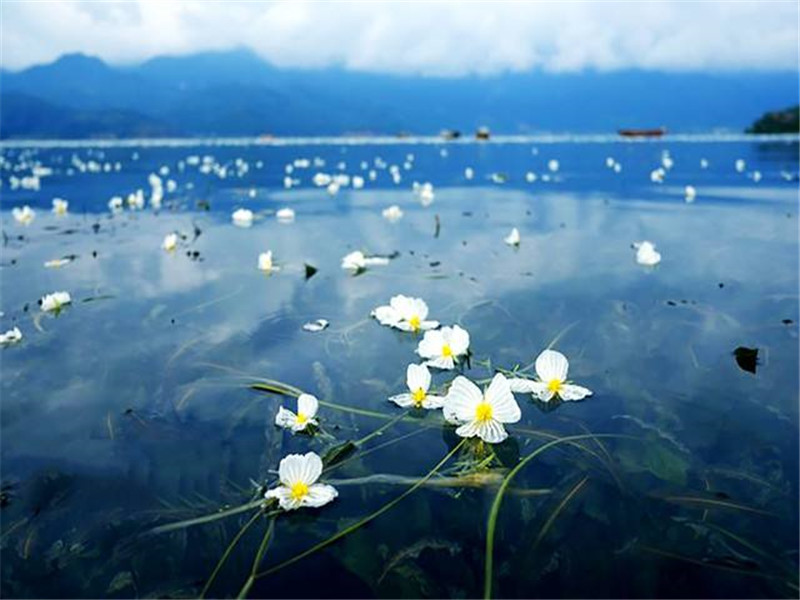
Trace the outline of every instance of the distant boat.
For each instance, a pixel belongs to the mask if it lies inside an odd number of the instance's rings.
[[[667,131],[665,127],[662,127],[654,129],[618,129],[618,135],[625,137],[659,137],[664,135]]]
[[[486,127],[481,127],[476,131],[475,138],[481,140],[488,140],[490,137],[490,132],[488,128]]]

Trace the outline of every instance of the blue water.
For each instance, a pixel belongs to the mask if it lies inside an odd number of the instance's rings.
[[[545,451],[519,471],[503,500],[494,537],[492,595],[499,597],[797,597],[798,491],[798,198],[798,141],[666,140],[653,142],[518,140],[514,143],[465,144],[105,145],[3,148],[0,331],[19,326],[24,340],[1,349],[2,593],[4,597],[197,596],[226,548],[254,511],[166,533],[148,533],[153,528],[248,503],[260,485],[273,485],[280,458],[362,439],[402,412],[386,398],[404,390],[406,364],[416,361],[417,337],[379,326],[368,314],[398,292],[426,299],[434,318],[470,331],[472,357],[461,373],[485,381],[499,368],[525,367],[550,343],[570,358],[570,377],[595,392],[583,402],[544,405],[518,394],[523,418],[495,450],[467,443],[431,480],[365,526],[284,569],[256,578],[250,597],[480,597],[485,587],[487,519],[500,482],[512,467],[554,436],[598,435]],[[392,423],[326,477],[338,481],[339,497],[327,507],[278,516],[259,574],[322,541],[404,493],[459,443],[453,429],[431,413]],[[318,396],[323,434],[296,437],[272,425],[279,405],[295,408],[294,399],[249,388],[262,378],[281,381]],[[270,520],[260,516],[232,552],[210,588],[209,596],[237,596]],[[160,209],[110,214],[107,200],[141,188],[149,195],[148,175],[166,166],[176,185]],[[356,249],[397,258],[355,277],[339,267],[342,256]],[[343,188],[333,197],[310,182],[316,172],[361,175],[364,189]],[[28,172],[33,162],[54,169],[37,190],[11,189],[10,178]],[[74,302],[57,316],[41,313],[36,302],[44,293],[69,291]],[[654,269],[635,264],[632,242],[653,241],[664,258]],[[224,180],[185,163],[194,154],[230,168]],[[285,165],[302,158],[326,163],[292,171],[298,185],[284,190]],[[732,352],[740,346],[759,350],[755,373],[741,367]],[[256,270],[257,254],[271,249],[281,270],[268,276]],[[433,183],[436,199],[425,208],[411,190],[412,181]],[[15,224],[10,208],[28,204],[38,212],[31,226]],[[241,206],[257,214],[252,228],[235,228],[229,215]],[[649,180],[666,150],[674,162],[662,185]],[[112,165],[110,172],[81,173],[72,158]],[[185,236],[174,254],[161,249],[163,236],[176,230]],[[48,212],[54,196],[69,200],[70,213],[60,217]],[[331,322],[327,330],[312,334],[301,327],[319,317]],[[273,213],[284,206],[296,210],[295,222],[281,224]],[[392,224],[380,212],[395,203],[405,215]],[[74,255],[76,259],[59,269],[44,268],[44,261]],[[518,250],[502,242],[513,226],[522,234]],[[444,387],[456,373],[436,373],[433,384]],[[683,200],[686,184],[698,190],[694,203]],[[606,156],[623,165],[619,174],[605,166]],[[389,165],[399,166],[400,184],[392,182]],[[306,280],[306,262],[319,270]],[[249,170],[236,176],[236,159]]]

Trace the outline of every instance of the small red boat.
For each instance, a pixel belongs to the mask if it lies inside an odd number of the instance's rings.
[[[656,129],[618,129],[618,135],[625,137],[658,137],[663,136],[666,132],[666,127],[661,127]]]

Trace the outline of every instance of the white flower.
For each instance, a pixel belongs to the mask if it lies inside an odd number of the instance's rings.
[[[0,334],[0,345],[10,344],[19,342],[22,338],[22,334],[18,327],[14,327],[14,328],[4,333]]]
[[[483,394],[479,387],[464,376],[459,376],[454,380],[444,401],[443,412],[445,418],[448,422],[460,425],[456,430],[456,434],[465,438],[478,437],[487,443],[500,443],[508,437],[503,424],[519,422],[521,415],[520,408],[513,396],[508,381],[504,375],[497,373]]]
[[[143,191],[140,189],[135,192],[128,194],[127,201],[128,205],[131,210],[140,210],[144,208],[145,201]]]
[[[757,183],[762,179],[762,175],[760,171],[757,170],[752,173],[752,178],[755,183]]]
[[[655,245],[651,242],[645,240],[645,241],[633,243],[633,247],[637,250],[636,255],[636,262],[641,265],[648,266],[656,266],[661,260],[661,254],[655,250]]]
[[[472,180],[474,177],[474,170],[470,167],[466,167],[464,171],[464,175],[467,180]]]
[[[610,169],[612,169],[616,163],[616,162],[614,158],[610,156],[606,158],[605,163],[606,167]]]
[[[746,167],[746,164],[745,160],[741,159],[737,159],[735,162],[735,170],[740,173],[745,171]]]
[[[392,396],[388,399],[401,407],[406,408],[412,406],[416,408],[435,409],[441,408],[444,404],[445,398],[438,396],[428,395],[431,381],[431,373],[425,365],[409,364],[407,368],[407,376],[406,383],[410,392]]]
[[[382,211],[382,216],[386,219],[391,222],[395,222],[403,217],[403,212],[398,205],[392,205]]]
[[[367,257],[360,251],[354,251],[342,258],[341,268],[351,270],[357,273],[364,271],[369,266],[385,265],[389,263],[389,259],[382,257]]]
[[[310,332],[318,332],[322,331],[328,327],[329,321],[321,318],[314,321],[308,322],[303,325],[303,330]]]
[[[63,306],[71,303],[71,298],[69,292],[53,292],[55,293],[45,295],[40,301],[41,309],[44,311],[51,311],[56,312],[60,311]]]
[[[552,172],[554,173],[558,171],[560,167],[559,161],[555,160],[556,159],[551,159],[548,163],[548,169]]]
[[[332,196],[336,195],[339,191],[340,187],[340,183],[337,181],[331,181],[326,188],[328,194]]]
[[[123,200],[120,196],[116,196],[109,199],[108,206],[110,211],[115,214],[120,213],[123,209]]]
[[[423,339],[419,342],[416,352],[424,358],[429,359],[423,364],[441,369],[453,369],[459,357],[467,353],[470,341],[468,332],[457,325],[451,327],[444,327],[440,330],[430,330],[425,332]]]
[[[52,212],[57,215],[65,215],[68,211],[68,201],[58,198],[54,198],[52,201]]]
[[[175,233],[171,233],[166,235],[162,243],[162,247],[165,251],[169,252],[173,251],[177,248],[178,242],[178,235]]]
[[[418,194],[419,194],[420,201],[423,206],[429,206],[434,200],[435,195],[433,186],[430,182],[426,182],[420,186]]]
[[[280,407],[275,420],[276,425],[286,429],[290,429],[294,432],[303,431],[310,425],[316,425],[318,424],[315,418],[318,411],[318,401],[313,395],[307,394],[301,394],[298,398],[298,410],[297,414],[287,409]]]
[[[55,259],[49,260],[44,262],[44,266],[47,268],[59,268],[69,263],[73,260],[71,257],[63,257],[65,258]]]
[[[664,154],[662,157],[662,165],[664,169],[669,170],[674,166],[674,162],[670,156],[668,154]]]
[[[325,173],[317,173],[313,176],[312,181],[316,187],[325,187],[329,185],[332,181],[332,177]]]
[[[651,182],[656,183],[663,183],[666,172],[663,168],[657,168],[651,172],[650,176]]]
[[[504,242],[509,245],[514,246],[519,246],[521,240],[519,232],[516,227],[511,230],[508,236],[504,238]]]
[[[315,452],[310,452],[304,455],[295,454],[289,455],[281,460],[279,468],[279,478],[281,485],[266,492],[265,499],[277,498],[280,506],[285,510],[294,510],[301,507],[320,507],[334,500],[338,495],[337,490],[332,486],[326,484],[316,483],[322,472],[323,467],[321,458]]]
[[[254,216],[252,211],[244,208],[240,208],[232,213],[232,220],[234,225],[245,228],[252,226]]]
[[[271,250],[264,253],[260,253],[258,259],[258,269],[267,273],[280,270],[278,266],[274,265],[272,256],[272,252]]]
[[[690,185],[685,186],[685,199],[687,203],[693,202],[696,197],[696,189]]]
[[[292,223],[295,219],[295,212],[293,209],[286,207],[279,209],[276,213],[276,217],[280,223]]]
[[[700,165],[701,169],[707,169],[709,165],[708,159],[702,158],[700,160]]]
[[[363,177],[359,176],[353,176],[352,179],[352,187],[355,189],[361,189],[364,187],[365,181]]]
[[[525,176],[526,181],[530,183],[534,183],[537,179],[537,175],[535,173],[531,172],[527,172]]]
[[[426,320],[429,312],[428,306],[422,299],[409,297],[402,295],[397,295],[391,298],[389,306],[380,306],[373,310],[371,315],[383,325],[391,326],[404,331],[416,332],[422,330],[436,329],[439,325],[439,321]]]
[[[561,400],[568,401],[580,400],[592,394],[591,390],[584,387],[567,383],[567,377],[569,364],[567,358],[559,352],[547,349],[538,356],[535,362],[535,369],[538,381],[528,379],[516,378],[509,379],[509,383],[512,391],[518,393],[531,393],[544,402],[549,402],[554,396],[558,396]]]
[[[12,214],[15,220],[19,223],[26,226],[33,222],[35,218],[35,211],[26,205],[21,208],[16,207],[12,209]]]

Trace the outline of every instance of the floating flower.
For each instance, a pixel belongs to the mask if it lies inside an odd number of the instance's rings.
[[[429,206],[434,200],[435,196],[434,189],[432,183],[426,182],[420,186],[418,193],[420,201],[423,206]]]
[[[71,257],[64,257],[59,259],[54,259],[44,262],[44,266],[47,268],[59,268],[71,262],[74,259]]]
[[[548,162],[548,169],[552,172],[554,173],[558,171],[560,167],[560,164],[558,160],[552,159]]]
[[[120,196],[115,196],[110,199],[108,203],[109,210],[114,214],[120,213],[123,209],[123,200]]]
[[[245,228],[252,226],[254,215],[252,211],[244,208],[240,208],[232,213],[232,220],[234,225]]]
[[[526,172],[525,178],[528,183],[532,183],[536,181],[537,180],[537,176],[535,173],[531,172]]]
[[[696,189],[690,185],[685,186],[685,202],[690,203],[694,201],[696,197]]]
[[[334,500],[339,494],[333,486],[317,483],[322,471],[322,460],[316,453],[310,452],[304,455],[295,454],[289,455],[281,460],[279,468],[279,478],[281,485],[266,492],[265,499],[276,498],[281,508],[285,510],[293,510],[303,507],[320,507]]]
[[[318,411],[318,401],[313,395],[307,394],[301,394],[298,398],[298,410],[297,414],[287,409],[280,407],[275,419],[276,425],[285,429],[290,429],[294,432],[303,431],[310,425],[316,425],[318,424],[315,418]]]
[[[69,202],[65,200],[58,198],[54,198],[52,201],[52,212],[57,215],[61,216],[67,214]]]
[[[419,355],[426,359],[425,365],[443,369],[453,369],[460,356],[464,355],[468,352],[470,340],[468,332],[457,325],[450,327],[444,327],[440,330],[432,330],[426,331],[416,350]]]
[[[303,326],[303,330],[310,332],[318,332],[322,331],[328,327],[329,321],[321,318],[314,321],[305,323]]]
[[[405,331],[418,332],[416,331],[434,329],[439,326],[439,321],[426,320],[429,312],[428,306],[422,299],[409,297],[402,295],[397,295],[391,298],[389,306],[380,306],[372,311],[371,316],[375,317],[381,324],[393,327]]]
[[[663,183],[666,173],[666,171],[662,168],[657,168],[651,172],[650,176],[651,182],[656,183]]]
[[[406,380],[409,392],[389,397],[389,400],[404,408],[411,407],[429,409],[436,409],[441,408],[444,404],[445,398],[438,396],[428,395],[431,381],[431,373],[425,365],[409,364],[407,368],[407,378]]]
[[[382,211],[382,216],[386,219],[391,222],[395,222],[403,217],[403,212],[398,205],[392,205]]]
[[[41,309],[44,311],[58,312],[66,305],[71,303],[71,295],[67,292],[53,292],[55,293],[45,295],[40,301]]]
[[[267,273],[280,270],[280,267],[274,265],[272,256],[272,252],[271,250],[264,253],[260,253],[258,259],[258,269]]]
[[[446,421],[460,426],[456,430],[456,434],[465,438],[477,437],[488,443],[500,443],[508,437],[504,424],[519,422],[521,415],[520,408],[513,396],[509,383],[505,376],[498,373],[494,377],[486,391],[482,393],[479,387],[464,376],[459,376],[454,380],[444,401],[443,412]]]
[[[503,239],[505,243],[511,246],[519,246],[521,240],[519,232],[516,227],[511,230],[508,236]]]
[[[700,168],[703,169],[707,169],[709,165],[709,161],[707,159],[703,158],[701,158],[700,161]]]
[[[655,250],[655,246],[652,242],[646,241],[632,243],[633,247],[637,250],[636,255],[636,262],[641,265],[648,266],[654,266],[661,262],[661,254]]]
[[[166,235],[162,243],[162,247],[165,251],[170,252],[174,251],[177,247],[178,243],[178,235],[175,233],[171,233]]]
[[[470,167],[466,167],[464,171],[464,175],[466,180],[472,180],[474,177],[474,170]]]
[[[538,356],[535,362],[535,369],[538,381],[520,378],[513,378],[508,381],[512,391],[518,393],[533,393],[540,401],[548,402],[557,395],[561,400],[570,401],[580,400],[588,396],[592,395],[592,391],[584,387],[567,383],[567,377],[569,365],[567,358],[559,352],[547,349]]]
[[[23,225],[30,225],[35,218],[35,212],[30,206],[26,205],[21,208],[16,207],[12,209],[12,214],[16,222]]]
[[[276,213],[276,217],[279,222],[284,223],[292,223],[295,219],[295,212],[293,209],[286,207],[279,209]]]
[[[145,202],[143,191],[140,189],[135,192],[128,194],[127,201],[128,205],[131,210],[140,210],[144,208]]]
[[[351,270],[355,273],[363,272],[369,266],[380,266],[389,264],[389,259],[384,257],[366,257],[362,251],[354,251],[342,258],[341,268]]]
[[[14,328],[4,333],[0,334],[0,345],[6,345],[16,343],[22,340],[22,333],[18,327],[14,327]]]
[[[745,171],[746,167],[746,163],[745,160],[741,159],[737,159],[735,162],[735,170],[740,173]]]

